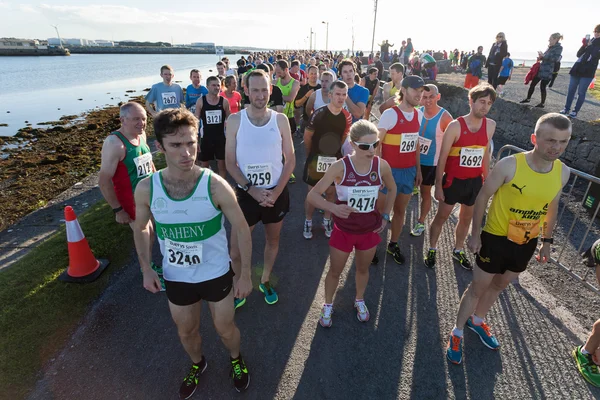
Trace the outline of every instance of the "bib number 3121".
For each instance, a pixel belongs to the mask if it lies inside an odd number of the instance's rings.
[[[350,207],[354,208],[360,213],[368,213],[374,211],[379,191],[379,186],[368,186],[366,187],[353,187],[348,189],[348,203],[347,203]]]

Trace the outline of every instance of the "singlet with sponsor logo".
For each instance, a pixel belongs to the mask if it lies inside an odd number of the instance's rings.
[[[202,108],[200,114],[204,133],[204,137],[211,136],[211,137],[222,136],[225,134],[225,112],[223,106],[223,97],[219,96],[217,104],[213,105],[209,103],[206,96],[202,96]]]
[[[514,177],[508,182],[502,185],[494,195],[488,214],[484,231],[499,236],[505,236],[510,240],[518,244],[525,244],[530,240],[538,237],[541,231],[549,205],[562,189],[562,164],[561,160],[555,160],[551,171],[547,173],[541,173],[533,171],[527,162],[525,153],[518,153],[513,156],[516,161],[516,169]]]
[[[416,165],[416,153],[419,135],[421,112],[414,108],[412,119],[408,120],[407,115],[396,106],[383,112],[385,113],[396,113],[396,124],[390,129],[388,129],[382,144],[382,157],[389,163],[391,168],[408,168]],[[385,120],[383,114],[381,120]]]
[[[222,211],[215,206],[212,199],[210,189],[212,172],[208,169],[204,169],[194,188],[188,196],[182,199],[172,199],[163,184],[162,171],[153,174],[151,180],[150,208],[156,223],[156,233],[163,258],[163,273],[166,280],[179,282],[196,283],[207,281],[221,276],[229,271],[229,258],[227,237],[224,225],[224,217]]]
[[[447,176],[446,181],[446,185],[450,185],[453,178],[464,179],[476,178],[482,176],[484,165],[485,150],[489,142],[487,131],[487,118],[483,118],[481,128],[476,132],[471,132],[468,127],[463,117],[456,118],[460,125],[460,137],[451,147],[446,163],[445,172]]]
[[[269,109],[270,117],[269,121],[263,126],[254,126],[247,116],[247,110],[243,109],[240,113],[240,125],[237,133],[236,144],[236,152],[237,164],[246,177],[254,186],[262,188],[271,188],[277,185],[283,169],[283,164],[282,139],[277,122],[277,113]]]
[[[291,78],[288,84],[284,85],[280,77],[277,81],[276,86],[280,88],[283,96],[289,96],[291,93],[295,79]],[[294,102],[293,100],[290,102],[285,102],[284,110],[283,113],[289,118],[294,118]]]
[[[119,138],[125,147],[125,155],[124,159],[118,162],[117,168],[112,180],[116,196],[120,204],[134,204],[133,194],[138,183],[144,178],[153,172],[153,168],[152,155],[149,147],[143,137],[139,135],[139,143],[137,146],[132,144],[122,133],[115,131],[110,134]],[[132,218],[136,218],[133,214]]]
[[[444,133],[441,128],[440,124],[442,116],[446,110],[440,107],[440,111],[433,117],[429,119],[424,116],[419,132],[420,152],[420,165],[433,166],[437,165],[438,161]]]
[[[377,229],[381,224],[382,220],[381,214],[377,211],[376,206],[377,198],[383,182],[382,182],[380,170],[380,158],[376,156],[372,158],[370,170],[365,174],[359,174],[356,170],[349,155],[343,158],[344,172],[343,177],[340,183],[335,183],[337,198],[337,204],[346,204],[358,210],[358,212],[354,212],[346,219],[340,218],[333,215],[334,222],[339,229],[346,232],[354,234],[361,234],[371,232]]]

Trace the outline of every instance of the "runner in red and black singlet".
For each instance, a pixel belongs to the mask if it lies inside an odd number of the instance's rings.
[[[323,177],[308,194],[308,201],[314,206],[330,212],[334,215],[334,226],[330,241],[330,266],[325,283],[325,301],[319,321],[322,326],[330,327],[332,323],[331,319],[333,298],[342,272],[351,252],[355,249],[356,273],[356,295],[354,306],[357,310],[357,319],[363,323],[369,320],[370,315],[363,298],[369,276],[368,269],[375,252],[377,244],[381,241],[379,234],[390,220],[389,213],[394,202],[396,187],[389,163],[375,155],[379,143],[377,127],[364,119],[354,123],[350,131],[351,144],[354,152],[331,165]],[[391,195],[386,199],[382,214],[377,210],[376,203],[382,183],[386,186]],[[329,202],[320,196],[334,183],[338,198],[336,204]]]
[[[445,131],[436,172],[435,191],[435,197],[440,202],[438,211],[430,227],[430,248],[424,262],[427,267],[434,268],[436,262],[437,244],[443,225],[451,213],[455,204],[460,202],[461,208],[455,234],[455,242],[453,257],[465,269],[472,270],[472,266],[464,251],[464,243],[470,227],[475,200],[481,188],[489,170],[490,155],[488,146],[495,131],[496,122],[486,117],[496,98],[496,92],[490,84],[480,84],[469,91],[470,114],[451,122]]]

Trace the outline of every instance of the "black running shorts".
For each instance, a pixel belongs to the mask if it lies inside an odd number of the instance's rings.
[[[276,201],[273,207],[262,207],[251,195],[239,188],[236,188],[238,201],[240,207],[250,228],[260,222],[266,225],[266,224],[277,223],[281,221],[289,211],[290,204],[288,187],[286,186]]]
[[[197,283],[192,283],[171,281],[165,280],[166,293],[169,301],[174,304],[180,306],[185,306],[194,304],[202,300],[210,302],[219,302],[228,296],[233,286],[233,279],[234,273],[230,266],[229,271],[223,275],[214,279]]]
[[[502,274],[507,271],[519,273],[525,270],[537,247],[538,238],[530,240],[527,244],[520,245],[510,241],[507,237],[494,235],[482,230],[481,239],[482,246],[476,258],[477,265],[485,272],[492,274]]]
[[[214,160],[225,160],[225,144],[226,142],[225,135],[217,134],[218,135],[211,134],[209,135],[205,134],[201,141],[200,152],[200,161],[206,162]]]
[[[422,185],[429,186],[433,186],[435,183],[436,171],[437,167],[435,166],[431,166],[421,165],[422,181]]]
[[[483,183],[482,177],[471,178],[467,179],[461,179],[453,178],[449,185],[447,187],[447,175],[445,174],[442,181],[443,192],[445,197],[444,202],[449,205],[453,205],[459,203],[468,206],[473,206],[477,196],[482,187]]]

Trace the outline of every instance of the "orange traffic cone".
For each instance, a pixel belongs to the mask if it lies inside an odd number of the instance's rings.
[[[588,89],[590,90],[595,88],[595,83],[596,79],[594,78],[590,84]]]
[[[109,264],[109,260],[97,260],[91,251],[88,243],[82,231],[72,206],[66,206],[65,211],[66,228],[69,256],[69,267],[60,275],[59,280],[66,282],[86,283],[96,280]]]

